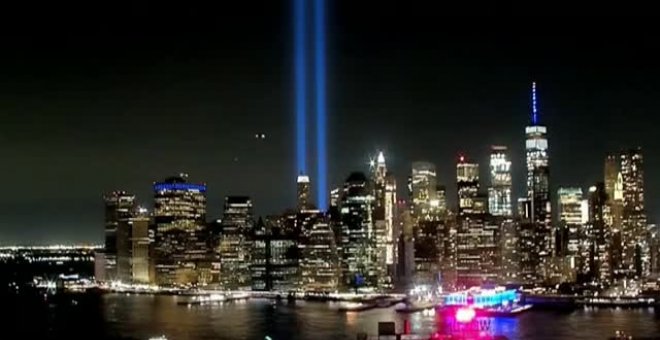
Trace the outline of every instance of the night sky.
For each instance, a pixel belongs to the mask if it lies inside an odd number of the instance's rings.
[[[140,202],[151,207],[151,183],[179,172],[188,172],[191,180],[208,183],[209,219],[219,217],[224,195],[252,195],[257,214],[272,214],[294,204],[295,174],[291,9],[289,1],[242,2],[232,6],[220,3],[217,7],[188,7],[184,1],[174,4],[56,3],[49,7],[4,9],[0,26],[0,146],[4,183],[0,203],[0,243],[102,242],[103,231],[103,192],[122,189],[136,193]],[[645,149],[647,205],[651,219],[656,222],[660,205],[660,155],[655,120],[660,94],[660,52],[651,21],[608,18],[538,18],[526,16],[508,18],[444,16],[445,10],[418,2],[330,1],[328,16],[328,119],[329,183],[335,187],[353,170],[366,170],[369,157],[382,149],[398,181],[402,196],[412,160],[427,160],[438,164],[439,182],[447,185],[450,198],[454,203],[455,159],[460,152],[481,163],[485,179],[490,144],[509,145],[513,157],[515,198],[524,191],[524,128],[529,119],[529,92],[532,79],[538,82],[541,121],[549,127],[551,186],[587,186],[602,178],[603,158],[607,152],[640,145]],[[265,141],[254,139],[254,133],[267,133]]]

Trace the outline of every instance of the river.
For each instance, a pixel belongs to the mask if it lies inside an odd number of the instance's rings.
[[[376,335],[378,321],[394,321],[399,331],[403,329],[406,319],[412,333],[429,334],[437,331],[442,323],[441,317],[430,312],[423,312],[407,315],[398,314],[392,309],[379,309],[356,313],[340,313],[333,309],[332,303],[310,302],[300,301],[293,303],[256,299],[209,306],[184,306],[176,304],[180,297],[140,295],[109,294],[90,298],[75,298],[46,303],[43,308],[36,308],[33,303],[20,303],[4,309],[14,308],[5,329],[15,329],[22,338],[36,336],[43,338],[96,339],[145,339],[163,334],[170,340],[207,339],[265,339],[266,335],[274,340],[293,339],[356,339],[356,335],[361,332]],[[660,314],[653,309],[603,309],[589,308],[567,312],[531,310],[515,318],[490,318],[489,332],[493,335],[500,335],[510,339],[604,339],[612,336],[616,330],[623,330],[635,336],[660,339]]]

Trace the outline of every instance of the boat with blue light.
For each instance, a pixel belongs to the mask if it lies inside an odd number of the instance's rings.
[[[473,314],[467,311],[468,309],[473,311],[475,316],[488,316],[509,317],[517,315],[532,308],[532,305],[520,303],[520,295],[517,290],[503,287],[484,288],[480,287],[473,287],[467,290],[451,293],[444,296],[442,304],[438,307],[442,313],[451,313],[457,317],[471,315]]]

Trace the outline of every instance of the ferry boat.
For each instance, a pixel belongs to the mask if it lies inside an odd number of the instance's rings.
[[[520,304],[520,298],[518,292],[513,289],[507,289],[503,287],[486,288],[478,287],[473,287],[467,290],[448,294],[444,296],[443,302],[439,307],[442,313],[451,313],[458,317],[477,316],[515,316],[525,311],[530,309],[533,305],[525,304]],[[474,311],[474,313],[467,311],[467,309]]]

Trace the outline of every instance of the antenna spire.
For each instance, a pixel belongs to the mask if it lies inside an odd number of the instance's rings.
[[[532,82],[532,124],[537,126],[538,122],[538,114],[537,105],[536,86],[536,82]]]

